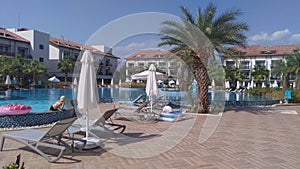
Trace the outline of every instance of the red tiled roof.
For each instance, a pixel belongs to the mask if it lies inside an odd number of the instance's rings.
[[[237,46],[229,48],[231,49],[240,52],[241,52],[241,56],[251,57],[252,56],[280,56],[288,54],[294,54],[294,50],[299,49],[300,49],[300,45],[283,45],[281,46],[246,46],[245,48],[243,47]]]
[[[132,54],[127,57],[126,56],[126,60],[130,60],[143,59],[148,59],[159,58],[163,58],[169,53],[170,53],[169,51],[159,50],[140,50]]]
[[[31,42],[26,39],[12,32],[5,30],[7,29],[1,28],[0,29],[0,38],[2,38],[12,40],[23,42],[28,43],[29,43]]]
[[[119,58],[109,53],[104,53],[100,51],[93,47],[77,43],[62,39],[60,39],[53,37],[49,37],[50,43],[52,43],[56,45],[61,47],[70,48],[78,50],[90,50],[94,53],[103,55],[116,58],[120,59]]]

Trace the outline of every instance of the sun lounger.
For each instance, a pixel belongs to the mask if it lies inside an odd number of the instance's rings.
[[[72,125],[72,123],[78,118],[74,117],[72,118],[66,119],[56,122],[49,130],[29,129],[22,130],[10,132],[6,134],[3,134],[1,138],[0,149],[2,152],[3,148],[5,139],[11,139],[24,144],[45,158],[50,162],[54,162],[58,160],[62,157],[63,153],[66,148],[73,148],[64,141],[63,142],[62,138],[74,140],[76,138],[66,137],[68,136],[63,136],[63,134],[68,127]],[[58,155],[51,158],[51,156],[43,151],[40,147],[44,147],[48,147],[47,148],[59,150],[59,154]]]
[[[140,95],[129,103],[133,106],[136,106],[134,105],[138,104],[139,100],[140,100],[144,97],[146,96],[143,94]],[[144,100],[144,99],[143,98],[143,100]]]
[[[183,108],[181,107],[177,110],[176,110],[169,112],[161,112],[158,118],[158,120],[173,122],[189,119],[190,119],[193,117],[189,114],[187,114],[183,113]]]
[[[125,131],[126,127],[126,125],[118,124],[113,123],[111,116],[119,109],[113,109],[106,111],[104,114],[95,120],[89,120],[89,133],[95,137],[99,138],[100,136],[94,133],[98,133],[98,131],[110,132],[112,128],[113,132],[114,131],[120,130],[120,133],[123,133]],[[67,132],[72,135],[76,134],[74,133],[81,134],[85,134],[86,127],[83,126],[87,125],[85,123],[85,119],[83,118],[84,119],[79,119],[72,125],[68,128]]]

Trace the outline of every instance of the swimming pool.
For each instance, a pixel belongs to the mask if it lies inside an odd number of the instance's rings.
[[[20,104],[29,105],[33,108],[31,112],[43,112],[48,110],[49,106],[57,101],[63,94],[67,99],[76,98],[76,91],[71,88],[58,88],[56,89],[40,89],[22,90],[18,90],[6,91],[0,94],[0,105],[9,104]],[[246,93],[239,93],[219,91],[209,91],[209,100],[216,102],[226,102],[225,106],[226,105],[248,106],[276,104],[280,100],[261,96],[256,96],[250,95]],[[141,94],[146,94],[145,89],[141,88],[99,88],[99,94],[100,102],[113,102],[115,97],[120,102],[128,102],[133,100]],[[190,104],[191,100],[195,100],[196,99],[195,95],[190,93],[184,92],[172,92],[160,91],[160,95],[165,96],[165,101],[171,101],[176,104],[187,105],[185,104]]]

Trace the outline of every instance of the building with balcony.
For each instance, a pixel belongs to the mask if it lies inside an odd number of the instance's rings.
[[[224,66],[228,66],[235,67],[239,68],[244,75],[245,79],[242,80],[247,84],[252,82],[255,87],[257,82],[252,76],[251,78],[251,73],[256,65],[260,65],[265,67],[270,72],[269,77],[261,81],[266,84],[272,84],[277,81],[278,86],[282,88],[282,77],[271,72],[275,69],[279,62],[283,60],[285,55],[290,54],[295,54],[296,49],[300,49],[300,45],[283,45],[281,46],[259,46],[233,47],[231,49],[239,53],[233,56],[223,56],[223,62]],[[290,85],[292,86],[295,80],[295,75],[291,73],[290,78]]]
[[[10,57],[21,56],[30,59],[32,59],[32,55],[31,54],[32,50],[31,49],[31,45],[30,41],[20,36],[5,29],[1,28],[0,29],[0,56],[5,56]]]
[[[62,39],[51,37],[50,38],[50,44],[49,59],[51,63],[51,68],[50,66],[48,72],[54,74],[59,77],[63,77],[64,73],[59,71],[57,67],[59,61],[63,59],[63,57],[67,56],[71,57],[74,61],[79,61],[81,54],[80,56],[82,50],[91,50],[93,55],[96,62],[97,72],[97,78],[99,79],[103,79],[108,82],[109,81],[113,78],[113,74],[117,67],[118,60],[119,58],[115,56],[111,53],[112,49],[109,48],[102,45],[93,46],[89,46],[77,43]],[[69,77],[70,77],[74,76],[70,72]]]
[[[32,30],[25,28],[15,29],[17,28],[10,28],[8,29],[0,28],[0,56],[13,57],[17,56],[21,56],[29,60],[35,60],[44,64],[47,68],[49,76],[54,75],[60,78],[64,77],[64,73],[58,70],[57,66],[59,61],[65,56],[70,56],[75,62],[80,56],[82,50],[91,50],[97,62],[98,67],[98,71],[97,78],[102,79],[109,82],[113,78],[113,74],[116,70],[119,58],[112,54],[112,49],[102,45],[89,46],[81,44],[58,38],[52,37],[47,33],[41,32],[36,30]],[[69,77],[71,77],[74,75],[70,72]]]
[[[126,79],[127,81],[131,80],[131,75],[135,74],[147,69],[153,63],[156,67],[158,72],[161,72],[166,74],[170,77],[174,79],[176,79],[177,78],[180,71],[181,62],[179,60],[176,56],[168,51],[162,50],[140,50],[138,51],[133,53],[125,58],[126,62]]]

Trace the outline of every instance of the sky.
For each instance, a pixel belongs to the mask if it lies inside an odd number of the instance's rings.
[[[244,13],[236,19],[237,21],[244,22],[249,25],[249,31],[245,32],[248,45],[260,45],[264,46],[275,45],[300,44],[300,25],[299,12],[300,1],[296,0],[212,0],[124,0],[46,0],[15,0],[13,1],[1,1],[0,10],[0,27],[7,28],[18,28],[23,27],[49,33],[51,36],[64,39],[83,44],[103,44],[113,48],[113,53],[118,56],[125,57],[139,49],[156,48],[159,41],[159,32],[158,25],[161,24],[161,19],[181,17],[180,6],[184,6],[195,16],[198,8],[203,9],[211,2],[217,6],[217,14],[221,14],[228,10],[235,9],[239,9]]]

